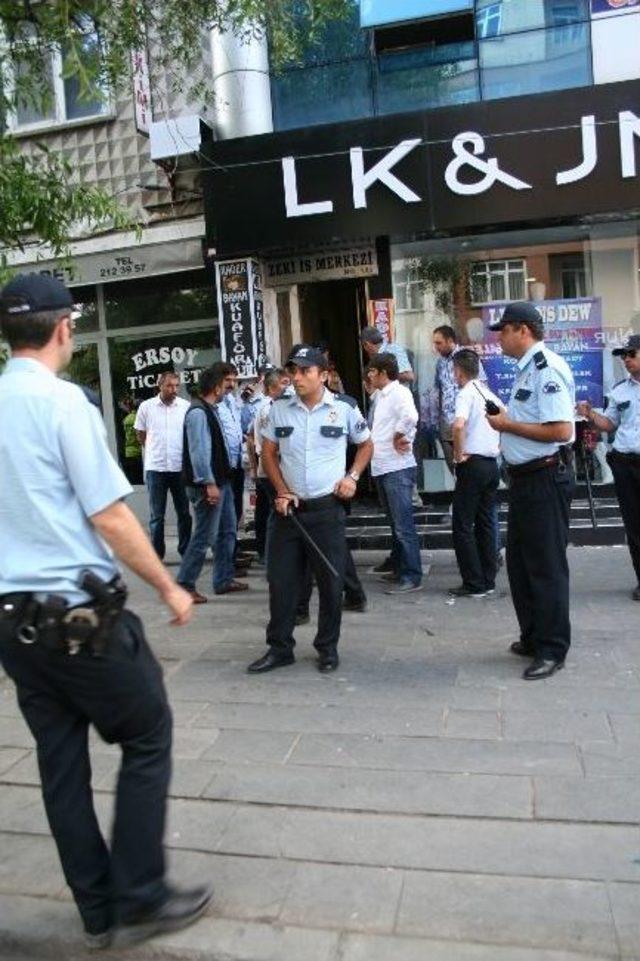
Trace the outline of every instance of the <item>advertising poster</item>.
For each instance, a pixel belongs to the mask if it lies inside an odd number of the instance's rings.
[[[376,327],[388,343],[394,341],[394,303],[393,299],[375,299],[368,302],[369,316],[369,321],[370,325]]]
[[[594,406],[601,407],[603,400],[602,320],[601,298],[582,298],[580,299],[543,301],[535,304],[545,320],[545,343],[564,358],[573,372],[576,386],[576,401],[587,400]],[[516,361],[503,355],[499,346],[498,333],[489,330],[489,325],[497,322],[505,308],[505,304],[490,304],[483,307],[482,314],[484,332],[483,343],[474,345],[480,353],[491,389],[504,401],[508,401],[512,385],[517,372]]]
[[[630,12],[635,9],[640,10],[640,0],[591,0],[591,8],[592,16],[612,15],[620,13]]]

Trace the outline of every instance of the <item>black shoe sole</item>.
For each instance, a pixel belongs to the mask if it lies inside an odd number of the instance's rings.
[[[149,922],[116,928],[111,945],[114,949],[132,946],[154,937],[184,929],[199,920],[205,913],[213,897],[213,889],[209,895],[198,908],[188,915],[181,918],[150,920]]]
[[[329,663],[317,662],[317,668],[320,673],[329,673],[333,672],[337,670],[339,666],[339,662],[333,662]]]
[[[522,675],[522,678],[527,681],[531,681],[542,680],[546,679],[552,676],[564,667],[564,662],[558,662],[552,669],[548,671],[543,674],[531,675],[527,675],[525,670]]]

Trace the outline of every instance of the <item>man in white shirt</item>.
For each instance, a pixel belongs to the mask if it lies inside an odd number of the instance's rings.
[[[497,459],[499,452],[499,435],[486,420],[487,402],[497,406],[493,413],[503,409],[502,402],[480,380],[480,367],[478,355],[472,349],[459,349],[453,357],[454,376],[459,389],[455,402],[455,418],[453,424],[453,458],[455,466],[456,485],[453,498],[453,543],[462,580],[461,586],[448,590],[452,596],[480,598],[494,592],[497,568],[495,513],[499,474]]]
[[[171,370],[160,374],[158,380],[159,391],[156,396],[145,401],[139,407],[134,426],[139,441],[144,447],[144,461],[150,513],[149,523],[150,537],[158,556],[163,560],[165,553],[164,525],[168,492],[171,491],[178,522],[178,550],[181,557],[185,553],[190,539],[192,522],[182,476],[184,419],[189,406],[187,401],[177,396],[179,381],[178,375]]]
[[[418,421],[418,416],[410,390],[399,382],[398,361],[390,353],[380,353],[368,358],[367,375],[371,388],[378,391],[373,412],[372,437],[374,448],[371,470],[377,484],[383,506],[389,517],[393,538],[391,558],[393,569],[381,576],[391,582],[387,594],[404,594],[420,589],[423,575],[419,541],[413,514],[412,496],[416,478],[416,462],[412,447]]]

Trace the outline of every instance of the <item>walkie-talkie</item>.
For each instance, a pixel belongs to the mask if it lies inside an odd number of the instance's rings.
[[[500,413],[500,407],[493,401],[485,397],[483,393],[480,389],[475,381],[473,381],[475,387],[478,392],[485,402],[485,410],[486,414],[491,415],[495,415]]]

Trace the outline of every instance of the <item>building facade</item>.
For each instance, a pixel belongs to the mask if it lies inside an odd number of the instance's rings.
[[[548,338],[571,361],[580,397],[601,405],[604,393],[624,372],[610,350],[640,325],[640,3],[615,0],[424,0],[365,0],[353,6],[353,21],[335,25],[304,60],[272,78],[274,133],[208,144],[203,162],[208,246],[227,262],[249,257],[263,264],[266,315],[276,312],[279,341],[268,348],[283,351],[295,340],[327,340],[347,389],[363,400],[359,329],[372,320],[410,350],[417,376],[415,397],[422,411],[422,489],[435,491],[452,483],[432,444],[435,424],[433,329],[442,323],[454,326],[460,341],[479,347],[493,388],[507,396],[514,367],[502,356],[487,326],[510,299],[532,299],[547,320]]]
[[[510,299],[532,298],[546,314],[551,336],[572,359],[581,394],[597,402],[620,373],[610,351],[631,329],[640,330],[640,0],[353,0],[351,17],[330,26],[298,63],[271,72],[266,43],[255,37],[248,45],[227,34],[203,35],[202,71],[216,94],[207,110],[178,98],[153,70],[153,50],[132,53],[132,86],[112,103],[81,104],[57,63],[51,66],[56,105],[48,117],[25,112],[13,119],[14,132],[26,152],[39,140],[67,155],[86,183],[102,185],[121,198],[141,227],[141,235],[108,233],[77,239],[71,271],[29,246],[12,260],[23,269],[61,271],[85,308],[71,377],[99,390],[112,446],[124,456],[124,420],[136,402],[150,395],[161,369],[177,369],[185,395],[197,384],[200,369],[224,354],[249,376],[263,355],[279,362],[299,340],[327,340],[347,389],[361,399],[363,366],[357,333],[372,320],[409,349],[417,375],[416,398],[423,413],[422,487],[431,490],[449,483],[431,445],[434,326],[448,322],[463,341],[479,345],[495,389],[507,391],[511,374],[486,331],[489,319]]]

